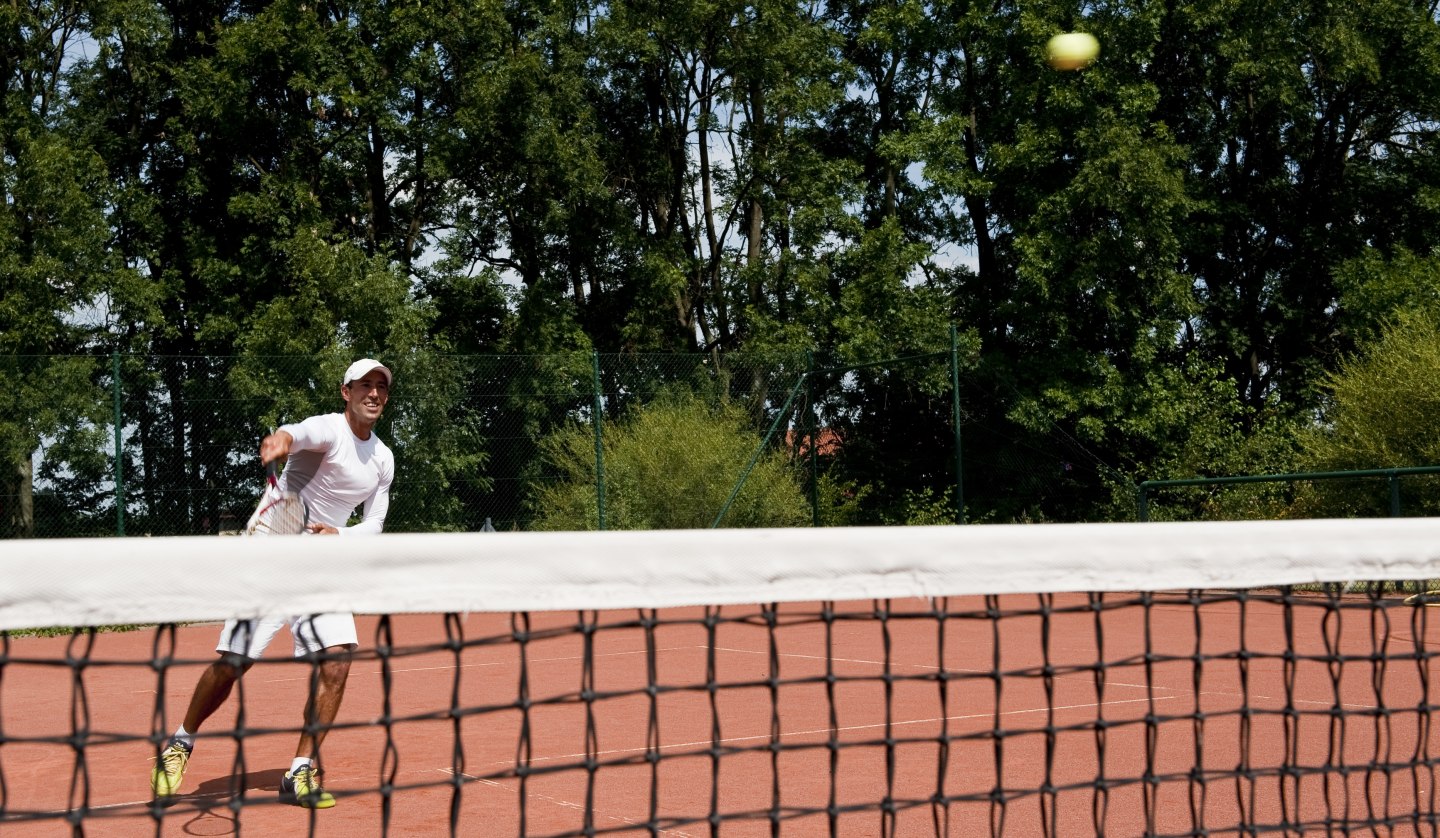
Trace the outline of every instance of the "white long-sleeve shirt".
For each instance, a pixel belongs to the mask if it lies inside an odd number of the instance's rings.
[[[293,437],[287,462],[280,479],[280,489],[297,491],[309,506],[311,522],[320,522],[337,528],[342,535],[381,533],[388,509],[390,488],[394,475],[394,461],[392,451],[372,432],[369,439],[362,440],[355,435],[340,412],[310,417],[298,423],[283,425],[280,429]],[[345,526],[355,508],[363,504],[363,520],[353,526]]]

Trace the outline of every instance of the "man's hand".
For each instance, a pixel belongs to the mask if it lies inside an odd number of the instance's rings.
[[[317,534],[338,535],[338,529],[322,523],[315,522],[307,525],[306,528],[310,533]]]
[[[282,430],[268,435],[261,440],[259,453],[262,465],[267,465],[274,460],[286,460],[294,438],[287,432]]]

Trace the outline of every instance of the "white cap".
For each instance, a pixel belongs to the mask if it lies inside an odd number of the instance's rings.
[[[347,368],[343,379],[342,386],[350,383],[377,369],[383,373],[386,379],[387,386],[391,384],[392,376],[391,371],[377,360],[366,358],[356,361]]]

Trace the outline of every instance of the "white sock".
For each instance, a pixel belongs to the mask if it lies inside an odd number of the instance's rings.
[[[290,773],[292,777],[301,767],[310,767],[312,762],[311,758],[300,757],[296,757],[292,762]]]
[[[187,731],[182,724],[177,729],[172,739],[179,741],[188,747],[193,749],[194,743],[194,733]]]

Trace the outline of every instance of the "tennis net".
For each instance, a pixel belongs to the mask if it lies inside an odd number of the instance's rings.
[[[386,835],[1184,835],[1434,834],[1437,830],[1432,678],[1440,629],[1417,581],[1440,578],[1440,526],[1428,519],[1397,520],[601,533],[399,535],[362,539],[181,538],[6,542],[0,610],[0,831],[5,835],[311,834]],[[197,735],[183,784],[164,804],[152,800],[150,774],[213,651],[221,618],[355,611],[360,635],[342,705],[318,760],[337,806],[324,812],[282,805],[276,793],[304,725],[302,712],[328,656],[286,657],[277,642]]]

